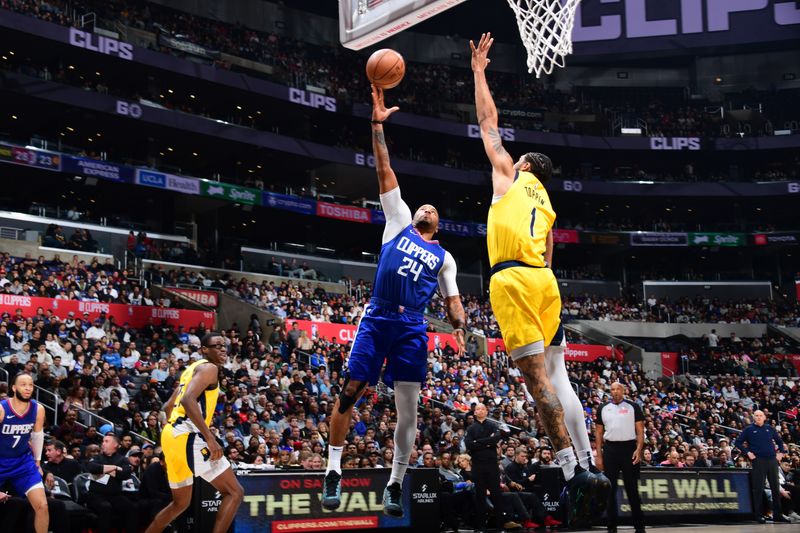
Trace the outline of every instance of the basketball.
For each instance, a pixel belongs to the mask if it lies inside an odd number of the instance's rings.
[[[401,54],[391,49],[380,49],[373,53],[367,61],[366,72],[368,79],[378,87],[385,89],[390,89],[396,87],[404,77],[405,71],[405,63]]]

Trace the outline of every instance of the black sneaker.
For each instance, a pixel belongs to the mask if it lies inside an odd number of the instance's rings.
[[[592,513],[594,517],[599,519],[604,513],[607,507],[609,497],[612,489],[610,480],[593,464],[590,467],[589,471],[594,477],[594,492],[592,500]]]
[[[386,486],[383,495],[383,513],[388,516],[398,518],[402,518],[404,514],[402,502],[402,489],[400,483],[396,482]]]
[[[582,528],[591,526],[592,518],[592,501],[595,483],[594,475],[590,473],[578,465],[575,468],[575,474],[567,483],[561,494],[561,499],[566,505],[566,509],[567,525],[572,528]]]
[[[322,506],[326,509],[332,511],[337,510],[341,503],[341,483],[342,475],[332,470],[326,474],[324,480]]]

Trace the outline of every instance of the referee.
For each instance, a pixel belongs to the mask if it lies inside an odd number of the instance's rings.
[[[597,412],[596,429],[596,443],[597,451],[596,466],[605,473],[612,484],[607,509],[608,520],[607,527],[609,533],[616,533],[618,518],[617,489],[619,472],[621,471],[625,489],[630,503],[635,533],[644,533],[645,529],[638,484],[640,465],[644,443],[644,415],[639,405],[624,398],[625,386],[618,382],[611,384],[611,401],[603,404]]]

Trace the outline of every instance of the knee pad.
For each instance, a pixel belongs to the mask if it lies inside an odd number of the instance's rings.
[[[340,414],[344,414],[355,405],[361,393],[367,385],[367,382],[362,382],[354,394],[352,395],[347,394],[347,387],[349,383],[349,379],[347,379],[339,396],[339,405],[338,410]]]

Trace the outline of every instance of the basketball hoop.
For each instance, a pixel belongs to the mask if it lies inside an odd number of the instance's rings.
[[[581,0],[507,0],[515,15],[522,40],[527,52],[527,64],[529,73],[535,73],[537,78],[543,73],[550,75],[556,66],[564,68],[565,64],[565,57],[572,53],[572,34],[575,12]]]

